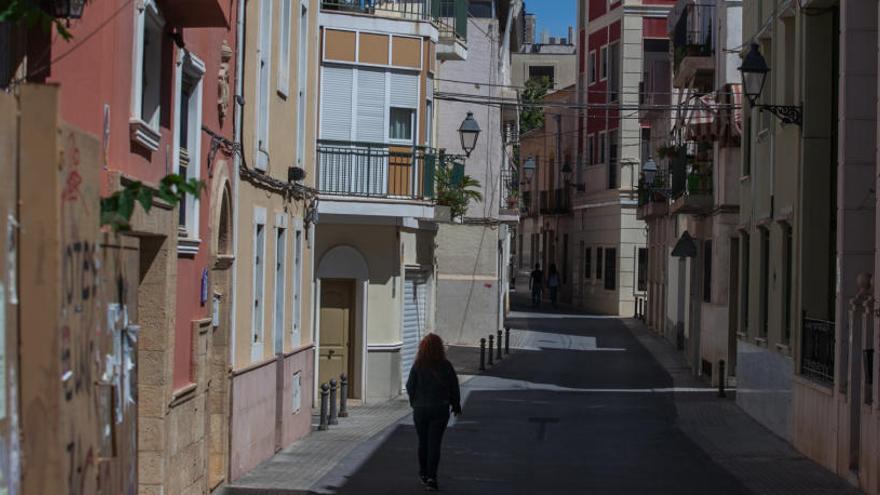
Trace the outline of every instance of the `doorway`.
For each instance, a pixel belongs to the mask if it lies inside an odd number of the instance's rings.
[[[341,374],[345,373],[353,383],[354,359],[353,345],[355,341],[354,328],[356,300],[355,302],[355,280],[343,280],[323,279],[321,283],[320,328],[320,346],[318,370],[319,385],[334,379],[338,381]],[[353,398],[354,387],[349,387],[349,397]]]

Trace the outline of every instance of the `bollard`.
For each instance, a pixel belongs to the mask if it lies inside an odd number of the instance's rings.
[[[321,385],[320,398],[320,422],[318,428],[319,431],[324,431],[328,429],[329,388],[329,385],[325,383]]]
[[[329,405],[329,425],[338,425],[337,406],[337,382],[335,378],[330,380]]]
[[[502,330],[498,330],[497,333],[497,352],[496,357],[497,361],[501,361],[502,359],[502,346],[503,334]]]
[[[719,361],[719,369],[718,373],[719,379],[718,386],[719,388],[718,395],[721,399],[726,397],[725,386],[726,377],[725,376],[725,362],[723,359]]]
[[[505,354],[510,354],[510,329],[509,327],[505,327]]]
[[[486,339],[481,337],[480,342],[480,358],[479,371],[486,371],[485,361],[486,347]]]
[[[347,406],[348,382],[347,376],[344,372],[340,376],[340,387],[339,408],[338,417],[344,418],[348,417]]]
[[[494,347],[493,341],[494,343],[494,336],[490,334],[488,337],[488,364],[489,366],[493,366]]]

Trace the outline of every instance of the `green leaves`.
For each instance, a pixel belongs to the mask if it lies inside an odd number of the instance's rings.
[[[522,95],[523,106],[520,115],[520,133],[523,134],[531,130],[544,126],[544,109],[540,105],[543,101],[547,93],[553,87],[547,76],[537,79],[531,79],[526,82]]]
[[[471,201],[482,201],[483,197],[479,190],[481,186],[480,182],[463,173],[464,167],[460,164],[450,164],[442,163],[436,171],[437,204],[450,207],[452,218],[462,217],[466,214],[468,206]]]
[[[60,37],[67,41],[72,40],[72,35],[62,21],[53,17],[52,15],[41,8],[40,2],[33,0],[0,0],[0,22],[4,21],[22,25],[28,29],[40,28],[45,32],[49,32],[54,26]]]
[[[136,204],[140,204],[145,213],[149,213],[156,197],[172,206],[172,207],[185,200],[187,193],[198,198],[205,185],[202,181],[195,179],[187,179],[177,174],[171,174],[162,178],[157,189],[144,185],[141,181],[135,181],[124,185],[123,189],[115,192],[109,197],[101,199],[101,226],[108,226],[115,232],[131,230],[130,222],[135,210]]]

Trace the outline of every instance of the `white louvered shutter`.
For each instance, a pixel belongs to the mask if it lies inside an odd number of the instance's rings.
[[[358,95],[357,104],[357,141],[363,143],[383,143],[386,125],[385,120],[386,76],[385,71],[372,69],[358,69],[357,86]],[[385,193],[387,161],[380,149],[377,148],[363,154],[357,161],[354,172],[352,186],[358,194],[381,195]]]
[[[320,132],[321,139],[346,142],[351,142],[352,122],[352,101],[353,69],[325,66],[322,71]],[[319,185],[322,190],[334,193],[344,193],[350,190],[354,154],[346,152],[342,144],[325,145],[325,152],[319,154]]]

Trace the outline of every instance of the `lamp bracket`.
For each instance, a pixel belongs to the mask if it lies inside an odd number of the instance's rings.
[[[794,124],[802,127],[802,106],[770,105],[758,105],[758,107],[761,111],[766,110],[768,111],[781,120],[784,124]]]

